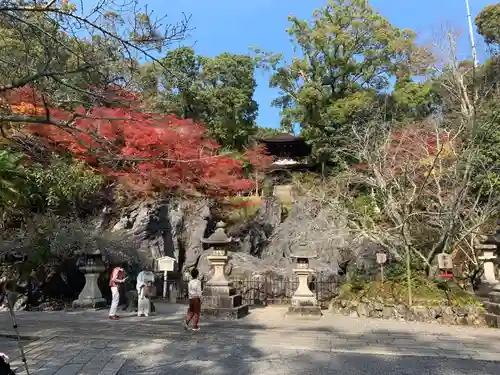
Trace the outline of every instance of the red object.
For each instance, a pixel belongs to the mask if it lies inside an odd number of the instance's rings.
[[[453,274],[447,273],[441,273],[440,276],[446,278],[452,278],[453,276]]]
[[[54,108],[49,109],[50,120],[61,123],[61,125],[31,124],[25,127],[31,133],[59,152],[69,152],[75,157],[86,161],[91,167],[109,177],[116,179],[125,186],[140,193],[146,193],[154,191],[177,190],[186,193],[201,193],[214,196],[231,195],[238,192],[247,192],[255,189],[255,181],[243,177],[243,163],[230,156],[219,154],[220,146],[208,136],[206,127],[202,124],[168,115],[143,113],[130,108],[113,108],[97,107],[88,111],[82,107],[71,113]],[[40,105],[40,97],[35,91],[28,88],[12,90],[6,98],[13,111],[25,115],[46,117],[45,107]],[[265,169],[271,162],[271,158],[265,155],[265,148],[254,147],[246,151],[245,156],[258,170]],[[113,87],[106,94],[116,97],[127,98],[132,108],[137,108],[138,95]],[[66,127],[65,120],[71,125]]]
[[[378,168],[392,178],[396,175],[401,174],[408,174],[409,170],[415,172],[423,176],[431,169],[432,161],[439,155],[442,160],[454,157],[444,152],[440,153],[442,146],[446,149],[452,149],[456,147],[458,141],[453,135],[448,132],[442,131],[436,132],[435,124],[431,121],[424,121],[412,124],[401,129],[393,131],[391,135],[391,141],[386,147],[386,155],[382,161],[377,161],[382,164],[376,168]],[[368,170],[372,167],[367,163],[352,164],[351,169],[364,170]]]
[[[244,153],[244,157],[253,167],[257,171],[261,171],[265,170],[271,166],[273,162],[272,156],[268,156],[268,151],[265,145],[259,144],[259,145],[246,149]]]
[[[120,267],[115,267],[112,271],[110,277],[110,281],[109,286],[112,287],[117,287],[117,285],[114,279],[121,279],[123,275]]]

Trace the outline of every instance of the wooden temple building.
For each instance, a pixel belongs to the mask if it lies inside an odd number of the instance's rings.
[[[282,133],[271,137],[258,140],[265,145],[269,153],[273,158],[272,170],[277,169],[286,169],[291,170],[310,169],[311,166],[309,158],[311,153],[311,148],[303,138],[286,133]]]
[[[311,163],[310,157],[311,153],[311,148],[302,137],[298,137],[287,133],[282,133],[271,137],[258,140],[267,147],[268,152],[273,158],[273,163],[266,173],[266,177],[271,179],[274,185],[290,184],[292,180],[292,172],[307,172],[315,169],[315,165]]]

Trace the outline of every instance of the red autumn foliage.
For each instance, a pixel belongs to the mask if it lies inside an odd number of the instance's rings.
[[[114,106],[124,107],[132,109],[137,109],[141,107],[141,97],[140,93],[125,89],[119,85],[115,84],[110,84],[103,88],[95,87],[90,88],[94,94],[98,95],[100,100],[101,104],[108,103],[112,104]]]
[[[253,166],[254,170],[259,171],[263,171],[270,167],[273,163],[272,156],[268,155],[268,151],[265,145],[260,144],[249,148],[247,148],[244,153],[244,158]]]
[[[253,190],[255,183],[243,177],[243,164],[231,157],[219,154],[220,146],[208,137],[205,126],[189,120],[183,120],[171,115],[146,114],[125,108],[108,108],[98,107],[88,112],[81,108],[71,114],[54,108],[50,108],[50,120],[63,122],[76,117],[70,128],[60,125],[32,124],[26,126],[26,130],[40,138],[56,150],[70,153],[75,157],[85,160],[91,166],[107,176],[116,178],[129,187],[142,192],[169,190],[176,190],[186,192],[200,192],[211,195],[225,195]],[[23,114],[32,115],[32,107],[36,108],[37,115],[45,116],[45,109],[41,115],[35,99],[29,106],[18,104],[30,102],[22,98],[23,92],[18,92],[9,99],[12,109],[16,112],[26,109]],[[254,151],[255,160],[259,159]],[[14,98],[19,101],[13,103]]]
[[[383,172],[398,173],[404,171],[430,168],[427,162],[431,161],[439,155],[440,160],[446,159],[446,152],[450,147],[452,142],[450,133],[443,131],[436,131],[431,124],[423,123],[418,124],[413,124],[401,129],[392,132],[389,144],[382,146],[384,149],[380,155],[384,155],[384,160],[376,160]],[[359,170],[365,170],[370,169],[370,163],[351,164],[351,168]]]

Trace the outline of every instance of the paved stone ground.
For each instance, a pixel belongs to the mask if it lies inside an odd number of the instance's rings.
[[[300,320],[284,316],[284,308],[267,308],[255,310],[246,318],[235,322],[203,322],[201,332],[186,332],[180,327],[186,306],[159,304],[157,315],[147,319],[125,315],[121,321],[107,321],[107,311],[34,313],[24,312],[17,314],[19,328],[22,334],[40,337],[26,346],[26,355],[31,374],[39,375],[160,375],[164,374],[191,375],[257,374],[267,371],[277,374],[306,374],[313,375],[337,373],[341,375],[361,374],[434,375],[481,375],[498,374],[500,355],[500,331],[465,327],[446,327],[430,324],[412,323],[343,317],[327,314],[319,320]],[[22,366],[17,351],[11,340],[0,339],[0,349],[11,356],[13,367]],[[12,325],[7,314],[0,313],[0,334],[13,334],[6,328]],[[23,374],[21,367],[16,373]]]

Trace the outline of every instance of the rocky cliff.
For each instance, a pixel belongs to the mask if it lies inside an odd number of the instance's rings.
[[[344,271],[347,264],[353,265],[366,271],[374,267],[375,249],[368,244],[358,241],[349,229],[346,214],[305,199],[298,201],[286,210],[275,197],[263,199],[257,214],[251,219],[229,224],[227,229],[228,235],[240,240],[230,246],[231,260],[226,271],[231,275],[246,276],[269,273],[286,274],[290,275],[293,268],[291,254],[306,249],[318,257],[311,263],[318,271],[328,274],[338,274]],[[202,246],[201,239],[211,234],[220,215],[208,200],[201,200],[196,203],[174,200],[140,202],[124,211],[117,217],[110,212],[104,214],[110,217],[98,219],[100,232],[109,231],[135,247],[139,257],[143,261],[165,255],[175,258],[178,262],[179,272],[197,266],[203,274],[209,274],[210,270],[206,258],[209,252]]]
[[[41,282],[42,294],[50,298],[75,299],[83,286],[84,280],[76,265],[79,254],[99,249],[104,256],[107,264],[127,263],[128,272],[133,276],[138,272],[142,264],[150,263],[152,259],[167,255],[177,260],[178,272],[170,275],[173,279],[179,277],[181,272],[198,266],[202,274],[209,276],[212,271],[207,262],[208,249],[202,245],[201,239],[210,235],[223,215],[217,206],[209,200],[185,201],[174,199],[141,201],[121,210],[106,208],[96,217],[86,222],[66,220],[59,217],[41,217],[33,234],[14,236],[10,242],[2,241],[0,250],[8,248],[27,254],[29,262],[18,270],[26,277],[36,265],[35,276]],[[349,229],[346,213],[304,198],[285,208],[278,199],[271,197],[262,200],[255,215],[244,220],[229,222],[227,229],[228,235],[240,240],[229,247],[231,258],[226,270],[227,274],[234,278],[247,278],[259,275],[292,276],[293,265],[291,254],[305,250],[318,256],[310,264],[325,277],[345,274],[348,268],[357,269],[366,275],[377,272],[375,257],[376,248],[365,242],[358,240]],[[101,289],[105,295],[109,291],[106,272],[100,281]],[[128,288],[133,288],[132,280]],[[24,279],[18,275],[15,279]]]

